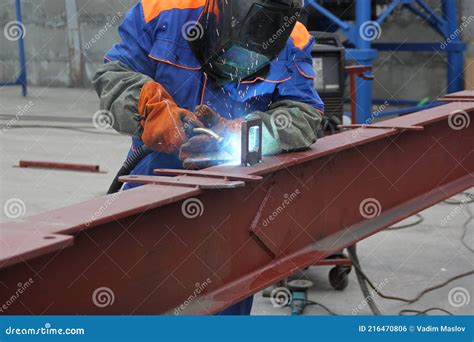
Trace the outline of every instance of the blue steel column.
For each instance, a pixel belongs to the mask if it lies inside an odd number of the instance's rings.
[[[16,10],[16,14],[17,20],[20,24],[19,26],[21,30],[19,41],[18,39],[19,51],[20,73],[17,83],[21,84],[23,97],[27,95],[27,80],[26,61],[24,43],[23,35],[24,37],[25,32],[23,32],[24,28],[22,19],[21,6],[20,0],[15,1]]]
[[[454,49],[449,49],[448,56],[448,89],[447,93],[452,93],[460,91],[464,89],[464,61],[463,50],[458,48]],[[456,0],[443,0],[443,9],[446,21],[447,21],[447,38],[452,40],[451,44],[457,47],[461,43],[462,43],[460,35],[455,33],[459,28],[457,13],[457,5]],[[450,38],[451,35],[453,39]]]
[[[360,29],[366,22],[371,21],[371,7],[372,0],[356,0],[356,16],[355,31],[356,47],[359,51],[356,62],[362,65],[373,65],[374,61],[370,50],[372,48],[370,40],[364,38],[360,33]],[[357,117],[358,123],[363,123],[368,122],[372,115],[372,101],[373,87],[372,82],[360,79],[357,79]]]

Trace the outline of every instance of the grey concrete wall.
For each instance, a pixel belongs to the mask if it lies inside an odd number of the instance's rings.
[[[74,53],[69,46],[71,41],[68,31],[65,0],[22,0],[24,19],[26,30],[26,43],[29,83],[35,85],[62,86],[77,86],[71,61]],[[446,58],[444,54],[419,53],[399,53],[395,54],[383,53],[375,68],[376,79],[375,86],[375,97],[393,97],[411,99],[434,98],[443,93],[446,87]],[[122,19],[116,17],[126,13],[127,9],[138,1],[128,0],[76,0],[78,13],[79,32],[82,46],[80,66],[81,86],[87,86],[97,66],[101,64],[103,55],[118,39],[117,28]],[[427,25],[410,13],[402,13],[390,19],[382,27],[383,32],[380,41],[391,42],[404,41],[413,42],[426,41],[441,42],[440,38]],[[7,40],[0,30],[0,81],[13,80],[18,73],[17,50],[16,44]],[[15,18],[13,0],[0,0],[0,29]],[[462,16],[474,15],[474,0],[459,0]],[[474,52],[473,23],[462,34],[471,41],[470,54]],[[435,6],[440,4],[441,0],[429,0]]]
[[[43,1],[31,0],[22,0],[23,19],[26,30],[25,41],[28,65],[28,80],[31,85],[54,86],[71,86],[75,85],[72,73],[71,57],[73,53],[70,46],[71,40],[68,34],[67,16],[65,0],[47,0]],[[80,71],[82,79],[81,85],[86,86],[98,65],[102,63],[104,54],[118,39],[117,28],[128,8],[137,2],[132,0],[77,0],[77,16],[79,27],[79,35],[82,47],[80,63]],[[18,73],[18,56],[17,44],[6,39],[2,29],[15,18],[14,5],[14,0],[0,0],[0,54],[0,80],[5,81],[14,80]]]

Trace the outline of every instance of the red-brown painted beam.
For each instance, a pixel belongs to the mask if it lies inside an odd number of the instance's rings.
[[[48,169],[61,170],[72,171],[87,172],[96,173],[100,172],[100,166],[98,165],[79,164],[63,163],[52,162],[34,161],[19,161],[19,168],[39,168]]]
[[[0,268],[0,278],[4,286],[0,294],[0,302],[6,301],[19,283],[33,277],[35,283],[4,314],[173,314],[178,306],[181,314],[213,314],[305,267],[315,264],[336,252],[474,185],[474,125],[453,129],[449,119],[452,113],[459,110],[465,111],[473,121],[474,103],[454,103],[384,122],[388,127],[423,126],[423,131],[400,131],[396,129],[364,129],[348,131],[322,139],[308,151],[265,158],[263,163],[250,168],[235,166],[219,166],[206,171],[223,174],[262,175],[263,180],[237,189],[208,191],[174,186],[151,185],[29,218],[2,226],[0,233],[13,230],[34,231],[74,237],[74,245],[56,252],[31,256],[41,246],[35,237],[27,247],[11,256],[3,254],[0,264],[10,257],[14,259]],[[114,292],[114,305],[98,308],[92,300],[94,290],[106,286]],[[361,211],[361,205],[372,201],[379,209],[374,213]],[[185,212],[186,204],[192,204],[200,210]]]

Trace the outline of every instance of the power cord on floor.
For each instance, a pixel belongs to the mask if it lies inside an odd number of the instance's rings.
[[[89,126],[65,126],[57,125],[53,126],[37,125],[16,125],[11,127],[7,128],[7,130],[14,129],[49,129],[66,130],[79,132],[87,134],[107,135],[116,136],[120,136],[116,133],[106,132],[107,131],[94,130],[94,128]]]
[[[305,304],[306,302],[308,306],[312,305],[313,306],[318,306],[320,307],[330,314],[330,315],[335,316],[340,316],[331,310],[326,306],[320,303],[314,301],[308,300],[304,300]]]

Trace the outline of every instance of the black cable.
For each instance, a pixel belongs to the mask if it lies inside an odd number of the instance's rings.
[[[123,176],[128,176],[139,163],[147,156],[154,151],[143,145],[136,149],[127,159],[115,177],[107,193],[107,195],[113,194],[119,192],[124,184],[118,179]]]
[[[443,202],[450,205],[464,205],[474,203],[474,194],[469,192],[464,192],[460,194],[465,196],[470,199],[466,201],[461,201],[453,200],[452,198],[444,201]]]
[[[355,269],[357,278],[362,292],[373,314],[377,316],[382,314],[381,313],[376,304],[373,297],[369,291],[367,284],[367,278],[364,273],[361,267],[359,259],[357,253],[357,249],[355,244],[347,249]]]
[[[334,312],[324,305],[320,303],[313,301],[305,299],[307,300],[305,300],[297,299],[303,301],[309,306],[311,305],[315,306],[319,306],[320,307],[330,314],[330,315],[335,316],[340,316]]]
[[[442,308],[432,308],[422,311],[411,309],[400,310],[399,315],[406,315],[412,313],[416,315],[414,316],[424,316],[428,313],[432,311],[440,311],[445,313],[448,315],[453,316],[455,315],[450,312]]]
[[[385,299],[399,301],[404,302],[408,304],[412,304],[420,300],[426,294],[433,291],[444,287],[456,280],[469,276],[474,275],[474,270],[455,276],[438,285],[430,287],[426,289],[419,293],[416,297],[412,299],[408,299],[399,297],[385,295],[378,289],[374,285],[370,280],[365,273],[362,272],[362,276],[367,282],[372,289],[381,297]]]
[[[385,230],[388,231],[393,231],[405,229],[409,228],[414,227],[420,224],[424,221],[424,217],[420,214],[416,214],[414,217],[418,218],[417,219],[415,222],[404,225],[397,226],[393,226]]]
[[[467,220],[463,225],[463,233],[461,237],[461,242],[464,246],[467,249],[472,253],[474,253],[474,249],[470,246],[468,244],[465,240],[468,232],[468,224],[472,221],[474,220],[474,216],[469,207],[466,207],[466,210],[469,212],[470,216]]]
[[[119,134],[115,133],[110,133],[102,131],[97,130],[93,130],[94,128],[90,126],[54,126],[34,125],[17,125],[7,128],[7,130],[14,129],[26,129],[30,128],[35,129],[51,129],[66,130],[75,131],[88,134],[109,135],[115,136],[119,136]],[[5,126],[1,127],[0,128],[0,129],[5,128],[7,127]]]

